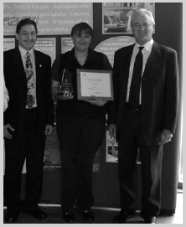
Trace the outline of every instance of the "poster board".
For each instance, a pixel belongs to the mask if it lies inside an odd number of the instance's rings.
[[[61,52],[62,54],[66,53],[66,52],[71,50],[73,47],[73,43],[71,37],[62,37],[61,40]]]
[[[36,49],[50,56],[52,61],[53,64],[54,59],[55,61],[56,53],[56,40],[55,38],[45,37],[43,38],[39,37],[39,39],[38,37],[35,45],[35,49]]]
[[[137,8],[145,8],[149,10],[155,15],[155,7],[154,3],[142,2],[106,2],[102,4],[102,33],[105,34],[132,34],[129,24],[130,24],[130,20],[131,10]]]
[[[15,48],[15,39],[13,38],[4,38],[3,41],[3,51],[7,51],[7,50]]]
[[[15,33],[16,25],[20,19],[25,17],[29,17],[34,20],[37,24],[38,28],[38,35],[57,35],[70,34],[71,29],[74,24],[83,21],[89,23],[92,27],[93,21],[93,7],[91,2],[85,2],[87,3],[79,2],[81,3],[69,2],[71,3],[65,2],[61,3],[59,2],[55,3],[51,2],[47,3],[36,3],[38,2],[32,3],[29,2],[25,3],[18,3],[6,2],[3,7],[4,11],[4,35],[14,35]]]

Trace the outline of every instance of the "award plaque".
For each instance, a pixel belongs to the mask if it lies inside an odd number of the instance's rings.
[[[64,69],[61,76],[61,81],[59,85],[57,95],[58,99],[65,100],[69,99],[73,99],[74,95],[73,93],[74,93],[73,89],[72,80],[72,75],[70,71],[66,69]]]
[[[112,75],[112,71],[110,70],[93,70],[77,69],[77,96],[79,100],[105,100],[113,100],[113,90]]]

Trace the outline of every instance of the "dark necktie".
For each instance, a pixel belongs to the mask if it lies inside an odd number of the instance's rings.
[[[30,53],[28,51],[26,54],[26,63],[25,61],[26,70],[27,86],[27,95],[26,108],[32,108],[34,104],[34,97],[32,93],[32,90],[34,86],[34,81],[33,83],[34,77],[33,79],[34,75],[33,66],[31,59]]]
[[[132,80],[130,90],[129,98],[129,102],[132,106],[137,107],[139,104],[139,97],[140,93],[141,79],[142,70],[143,62],[143,58],[142,49],[145,47],[139,47],[139,50],[137,55],[136,56],[133,69]]]

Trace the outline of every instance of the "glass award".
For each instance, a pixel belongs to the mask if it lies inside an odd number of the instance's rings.
[[[58,99],[66,100],[69,99],[73,99],[74,95],[73,93],[74,93],[73,89],[72,80],[72,74],[69,70],[65,69],[64,69],[61,76],[61,80],[60,84],[58,88]]]

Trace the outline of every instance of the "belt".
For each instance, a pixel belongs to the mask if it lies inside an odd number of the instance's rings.
[[[37,109],[37,107],[32,107],[34,108],[25,108],[25,110],[33,111]]]
[[[36,113],[38,108],[36,107],[32,108],[29,109],[25,108],[25,113],[28,114],[33,114],[34,113],[35,114]]]
[[[129,102],[124,104],[125,108],[130,110],[138,112],[139,111],[141,111],[142,107],[142,105],[135,106],[131,104]]]

